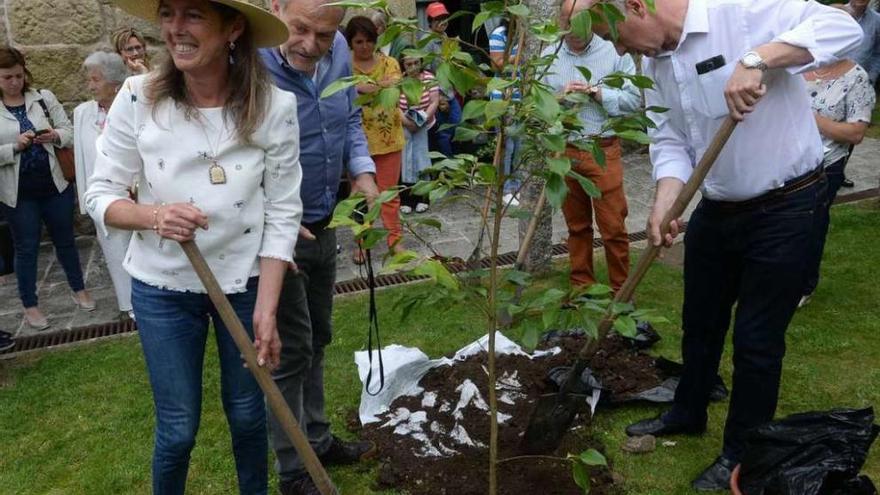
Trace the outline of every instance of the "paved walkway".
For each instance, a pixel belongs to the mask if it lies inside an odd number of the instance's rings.
[[[89,314],[76,309],[70,297],[63,271],[56,261],[50,244],[45,242],[41,248],[38,290],[42,309],[52,325],[48,331],[116,321],[119,315],[111,283],[100,248],[93,237],[84,236],[77,239],[88,288],[96,299],[99,309]],[[469,257],[478,234],[478,215],[459,201],[436,207],[424,215],[438,219],[443,225],[442,232],[430,232],[426,239],[434,250],[446,256]],[[631,154],[625,157],[625,187],[629,204],[629,216],[627,226],[630,232],[638,232],[644,229],[652,200],[653,186],[649,161],[646,154]],[[848,165],[847,174],[857,185],[854,189],[840,191],[844,194],[878,187],[880,183],[880,166],[877,158],[880,154],[880,140],[867,139],[857,149]],[[0,328],[22,336],[36,333],[24,324],[14,276],[0,277]],[[338,281],[350,280],[359,276],[358,268],[350,262],[352,244],[350,233],[340,231],[341,252],[338,259]],[[517,221],[508,219],[503,226],[501,252],[515,251],[518,246]],[[563,242],[567,235],[561,212],[556,212],[553,217],[553,243]],[[429,252],[427,246],[409,237],[406,241],[407,247]],[[384,249],[379,248],[379,255],[384,254]]]

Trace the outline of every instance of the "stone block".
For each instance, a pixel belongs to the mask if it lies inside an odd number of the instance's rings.
[[[8,0],[6,5],[8,17],[11,25],[12,36],[17,44],[22,45],[85,44],[90,44],[100,41],[105,33],[100,11],[100,4],[95,0]]]
[[[53,92],[59,100],[69,105],[73,105],[91,98],[87,88],[84,71],[81,66],[84,59],[92,50],[75,46],[41,48],[33,47],[25,47],[24,51],[28,62],[28,67],[34,77],[34,87],[38,89],[47,89]],[[72,119],[72,113],[68,111],[68,117]]]
[[[0,5],[0,44],[9,45],[10,41],[8,38],[8,33],[5,20],[6,18],[6,10],[4,6]]]

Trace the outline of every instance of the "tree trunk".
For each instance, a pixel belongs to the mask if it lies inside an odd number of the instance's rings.
[[[549,271],[552,253],[552,209],[546,204],[540,216],[540,220],[530,247],[525,264],[527,270],[533,273],[545,273]],[[557,19],[559,12],[558,2],[552,2],[545,0],[522,0],[530,9],[532,19]],[[543,180],[536,178],[531,178],[526,183],[520,195],[521,207],[528,211],[533,211],[541,191]],[[542,42],[527,35],[524,55],[528,58],[539,56],[542,47]],[[521,243],[529,224],[529,219],[521,219],[519,223],[519,237]],[[523,166],[527,171],[540,164],[527,164]]]

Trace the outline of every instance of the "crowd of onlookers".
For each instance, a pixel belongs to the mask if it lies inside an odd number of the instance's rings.
[[[385,47],[376,46],[388,20],[380,13],[352,17],[341,27],[344,11],[321,0],[273,1],[274,16],[233,1],[171,0],[153,3],[168,56],[152,61],[144,36],[130,28],[118,31],[112,41],[113,51],[96,51],[83,60],[85,83],[94,98],[75,107],[72,123],[52,91],[34,86],[24,54],[12,47],[0,47],[0,208],[15,250],[0,242],[0,273],[15,272],[26,324],[39,331],[50,326],[37,298],[37,262],[44,224],[71,289],[72,303],[85,312],[95,310],[75,244],[73,221],[75,208],[93,218],[121,313],[137,319],[157,408],[157,434],[153,479],[173,492],[185,484],[187,457],[198,427],[201,361],[208,318],[217,314],[177,244],[199,238],[200,247],[257,346],[261,360],[276,370],[279,385],[324,460],[346,462],[364,457],[375,448],[366,442],[344,442],[331,434],[323,410],[323,349],[331,340],[332,295],[337,251],[335,232],[327,228],[342,178],[371,201],[387,189],[415,184],[431,165],[431,150],[451,157],[461,145],[452,139],[467,97],[435,80],[440,57],[428,63],[406,51],[416,41],[402,36]],[[586,95],[578,114],[582,130],[570,136],[565,152],[575,172],[592,180],[602,194],[592,198],[575,177],[567,178],[569,192],[562,209],[568,229],[572,285],[596,284],[592,259],[595,222],[603,239],[612,290],[621,288],[630,266],[621,142],[605,125],[608,118],[640,110],[644,104],[639,89],[627,80],[620,88],[595,82],[612,73],[636,74],[635,60],[598,35],[583,39],[571,33],[544,55],[557,54],[543,81],[562,100],[572,93]],[[803,74],[825,150],[824,167],[829,182],[827,208],[845,181],[844,169],[853,147],[862,140],[871,118],[880,63],[880,16],[861,0],[840,7],[857,19],[866,34],[855,56]],[[239,364],[239,354],[221,322],[214,317],[224,376],[224,400],[235,440],[238,465],[241,485],[262,486],[265,467],[250,454],[265,451],[265,428],[253,419],[265,415],[259,390]],[[389,251],[403,250],[400,215],[429,211],[429,199],[408,191],[382,205],[381,214]],[[268,422],[285,493],[310,493],[301,462],[272,417]],[[494,19],[487,31],[490,68],[497,74],[511,78],[519,46],[510,46],[509,25]],[[508,136],[504,145],[505,203],[516,206],[525,177],[519,171],[521,140]],[[354,101],[397,84],[404,76],[422,81],[424,90],[415,102],[402,93],[396,107]],[[440,1],[426,7],[428,51],[439,55],[451,13]],[[352,74],[369,76],[371,81],[325,98],[317,97],[332,82]],[[817,286],[822,244],[816,246],[802,305]],[[574,144],[590,138],[605,152],[603,165]],[[584,2],[565,0],[559,20],[564,30]],[[487,93],[485,99],[520,98],[519,90]],[[0,334],[0,351],[13,345],[10,334]],[[362,249],[352,246],[354,263],[365,263]],[[187,411],[185,420],[171,418],[178,409]],[[579,67],[589,67],[593,77],[587,81]]]

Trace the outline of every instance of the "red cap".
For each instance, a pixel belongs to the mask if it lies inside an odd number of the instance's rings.
[[[426,14],[428,18],[436,18],[442,16],[448,16],[450,15],[447,9],[443,3],[439,2],[433,2],[428,5],[426,9]]]

